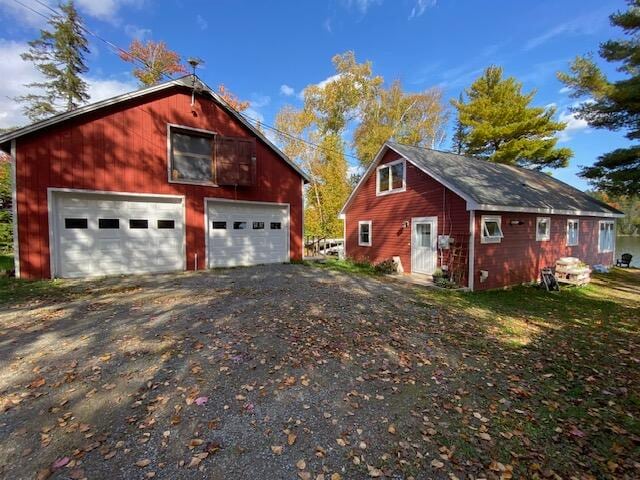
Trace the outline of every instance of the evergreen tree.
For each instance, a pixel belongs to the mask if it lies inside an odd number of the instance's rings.
[[[614,13],[610,18],[611,24],[621,28],[627,37],[622,39],[606,41],[600,45],[599,55],[607,62],[619,62],[618,71],[625,75],[624,80],[609,81],[590,55],[577,57],[570,66],[570,73],[558,73],[558,78],[571,89],[573,98],[586,97],[590,99],[574,109],[578,117],[587,121],[591,127],[613,130],[627,130],[626,137],[631,140],[638,140],[640,136],[640,0],[630,0],[628,11]],[[613,195],[636,195],[640,193],[640,145],[635,144],[625,148],[620,148],[600,156],[594,166],[583,168],[581,175],[590,180],[594,186]]]
[[[87,40],[83,32],[81,19],[72,0],[59,5],[60,12],[48,21],[51,28],[40,30],[40,38],[29,42],[30,49],[21,55],[23,60],[33,62],[38,71],[44,76],[44,81],[24,85],[30,89],[36,89],[43,93],[32,93],[15,99],[25,104],[24,112],[31,121],[36,121],[60,112],[73,110],[88,100],[87,85],[80,75],[87,72],[84,56],[89,52]]]
[[[546,167],[557,168],[566,166],[573,153],[569,148],[556,148],[557,139],[555,135],[567,126],[552,119],[556,109],[529,106],[536,92],[522,93],[522,84],[512,77],[504,78],[502,68],[491,65],[465,92],[469,101],[451,101],[457,109],[459,122],[467,130],[464,134],[464,153],[481,157],[494,162],[540,169]]]
[[[463,154],[465,146],[464,143],[466,136],[467,130],[461,122],[459,118],[456,119],[454,133],[452,139],[453,147],[453,151],[458,154]],[[464,103],[464,97],[461,92],[459,96],[458,103],[460,104]]]

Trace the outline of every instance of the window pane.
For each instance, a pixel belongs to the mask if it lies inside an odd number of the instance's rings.
[[[227,227],[227,226],[226,222],[222,221],[213,221],[212,224],[212,228],[215,229],[226,229]]]
[[[174,152],[189,153],[207,156],[211,156],[212,152],[212,137],[193,135],[180,132],[172,132],[172,144]]]
[[[119,219],[101,219],[103,218],[99,219],[99,226],[98,224],[99,229],[119,229]]]
[[[172,161],[172,179],[177,180],[183,179],[188,180],[205,181],[209,182],[213,181],[212,170],[212,161],[210,157],[197,157],[184,154],[173,154]]]
[[[416,224],[416,230],[418,241],[419,247],[428,247],[430,248],[432,244],[431,239],[431,224],[427,223],[427,224]]]
[[[362,223],[364,224],[359,224],[359,233],[360,243],[362,244],[366,244],[370,243],[370,225],[367,223]]]
[[[129,222],[129,228],[132,229],[147,229],[148,227],[148,220],[142,219],[131,219]]]
[[[157,228],[160,229],[174,229],[175,227],[175,221],[173,220],[157,220]]]
[[[546,219],[544,220],[539,220],[538,223],[538,234],[541,236],[546,236],[546,235],[548,231],[548,223]]]
[[[400,189],[403,187],[404,167],[404,163],[399,163],[391,166],[392,184],[392,189]]]
[[[239,221],[238,222],[234,222],[233,227],[234,230],[239,230],[246,229],[246,223],[248,222]]]
[[[68,229],[87,229],[88,227],[88,220],[85,218],[65,218],[65,228]]]
[[[281,229],[281,222],[271,222],[270,224],[270,228],[273,229],[277,230]]]
[[[264,222],[253,222],[253,229],[264,229]]]
[[[485,222],[485,227],[487,234],[487,236],[492,237],[499,237],[501,233],[499,227],[498,222],[491,220]]]
[[[379,177],[379,191],[381,192],[388,191],[389,189],[389,167],[384,167],[386,168],[383,168],[378,171]]]

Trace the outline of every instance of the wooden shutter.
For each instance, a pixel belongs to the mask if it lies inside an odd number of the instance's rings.
[[[217,185],[251,186],[255,185],[257,181],[256,164],[256,143],[254,138],[225,136],[217,135],[215,138],[215,155],[214,159],[215,167],[215,177]]]

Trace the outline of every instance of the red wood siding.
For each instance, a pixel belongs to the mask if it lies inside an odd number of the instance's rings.
[[[405,272],[411,272],[411,218],[416,217],[436,216],[438,220],[438,234],[448,234],[464,245],[465,256],[469,237],[469,213],[466,209],[466,202],[458,196],[408,162],[406,162],[406,192],[376,196],[376,175],[374,171],[364,182],[346,210],[345,227],[345,245],[347,257],[377,263],[395,256],[400,256]],[[372,247],[358,246],[358,221],[372,220]],[[389,150],[380,163],[387,163],[399,158],[398,154]],[[465,264],[463,268],[465,281],[468,268]],[[409,227],[403,227],[403,222],[408,222]]]
[[[183,90],[168,90],[75,119],[17,140],[17,201],[21,276],[30,279],[50,277],[47,187],[140,193],[185,195],[186,205],[186,269],[194,269],[194,260],[197,253],[199,270],[205,267],[204,197],[210,197],[254,201],[290,203],[290,257],[300,260],[302,252],[302,206],[301,177],[262,141],[257,141],[257,185],[253,187],[211,187],[169,183],[167,165],[167,123],[215,131],[223,135],[251,137],[252,133],[211,100],[198,96],[192,112],[190,93]]]
[[[558,258],[567,256],[576,257],[590,265],[599,264],[612,265],[614,253],[598,253],[599,220],[604,218],[500,212],[476,212],[475,222],[476,230],[475,249],[474,290],[482,290],[519,284],[537,280],[540,274],[540,269],[546,266],[554,266]],[[504,238],[497,244],[481,244],[481,215],[500,215]],[[536,241],[536,221],[537,217],[549,217],[551,222],[550,241]],[[567,221],[570,217],[579,219],[579,244],[573,247],[567,246]],[[480,283],[480,270],[487,270],[490,274],[485,282]],[[510,225],[511,220],[522,221],[523,225]]]

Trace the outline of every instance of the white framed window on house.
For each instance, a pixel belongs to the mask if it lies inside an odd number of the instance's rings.
[[[537,217],[536,224],[536,241],[550,241],[550,217]]]
[[[575,219],[569,219],[567,222],[567,246],[577,246],[579,242],[579,220]]]
[[[372,246],[372,221],[368,220],[369,221],[359,221],[358,226],[358,246]]]
[[[169,125],[169,160],[170,180],[175,182],[214,185],[214,133],[190,128]]]
[[[615,236],[614,231],[614,221],[599,221],[599,234],[598,249],[599,253],[603,253],[612,252],[614,249],[614,240]]]
[[[406,190],[406,163],[404,159],[400,159],[377,167],[376,174],[376,195],[383,195],[401,192]]]
[[[481,243],[500,243],[503,237],[503,233],[501,229],[501,216],[481,216]]]

